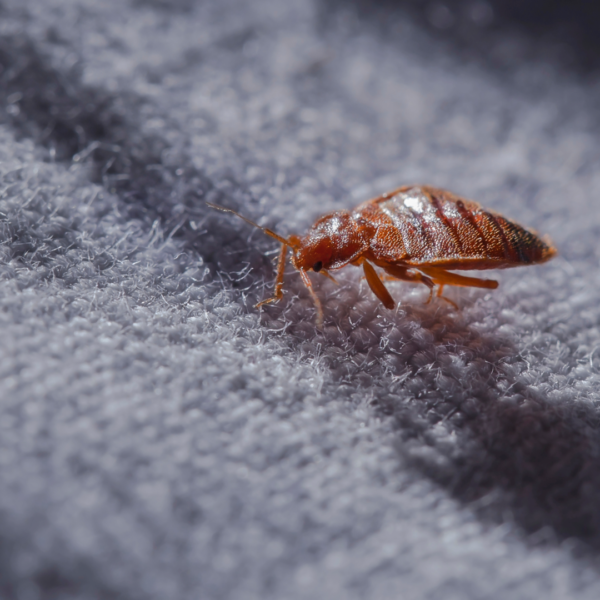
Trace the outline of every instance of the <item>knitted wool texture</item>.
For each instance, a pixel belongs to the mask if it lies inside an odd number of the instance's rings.
[[[489,39],[494,63],[448,44],[397,6],[366,15],[358,4],[301,0],[213,1],[5,0],[0,15],[0,184],[0,590],[13,598],[276,599],[531,599],[598,598],[600,530],[600,251],[599,88],[593,76],[579,77],[541,56],[524,58],[528,43],[510,32]],[[398,310],[384,310],[353,267],[337,273],[340,285],[312,276],[325,311],[325,327],[318,332],[311,298],[291,268],[286,276],[284,301],[258,312],[252,306],[272,292],[277,244],[240,220],[208,209],[205,201],[229,206],[285,235],[303,232],[319,216],[408,183],[427,183],[451,190],[552,236],[561,256],[545,266],[500,272],[498,291],[446,289],[460,310],[438,300],[426,306],[427,289],[402,283],[388,285]],[[434,9],[433,23],[445,28],[444,13]],[[486,36],[482,19],[473,28]]]

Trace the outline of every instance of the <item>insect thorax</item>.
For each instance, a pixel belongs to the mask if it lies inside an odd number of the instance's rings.
[[[360,226],[348,211],[338,211],[321,217],[301,240],[300,247],[296,253],[295,263],[298,268],[306,270],[313,269],[316,264],[319,268],[335,269],[343,266],[353,261],[365,251],[368,246],[368,242],[365,238]]]

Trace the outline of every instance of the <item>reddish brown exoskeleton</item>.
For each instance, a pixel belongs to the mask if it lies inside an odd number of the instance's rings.
[[[287,239],[229,209],[209,204],[213,208],[235,214],[281,243],[274,296],[259,303],[257,307],[281,299],[285,264],[288,247],[292,249],[292,263],[299,272],[316,305],[318,327],[323,323],[323,311],[308,274],[311,269],[333,279],[329,272],[350,264],[362,267],[369,286],[386,308],[393,309],[396,304],[372,265],[380,267],[390,278],[425,284],[430,290],[429,302],[437,283],[439,297],[445,285],[496,289],[498,281],[468,277],[449,272],[453,270],[479,270],[514,267],[542,263],[552,258],[557,252],[548,239],[541,239],[534,233],[494,212],[484,209],[477,203],[462,198],[448,191],[427,186],[405,186],[363,203],[352,211],[337,211],[319,218],[303,238],[291,234]]]

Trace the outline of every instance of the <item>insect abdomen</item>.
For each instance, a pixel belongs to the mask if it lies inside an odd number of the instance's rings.
[[[477,203],[463,199],[449,192],[427,186],[414,186],[403,188],[363,204],[357,211],[371,222],[377,229],[372,247],[375,258],[417,266],[438,265],[448,269],[475,269],[498,268],[543,262],[555,255],[555,250],[533,233],[495,213],[483,209]],[[388,256],[377,256],[377,252],[386,245],[377,242],[381,237],[380,228],[389,238],[391,229],[396,231],[395,249],[392,258],[388,249],[383,252]]]

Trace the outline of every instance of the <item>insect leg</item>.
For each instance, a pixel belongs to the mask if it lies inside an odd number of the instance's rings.
[[[363,267],[366,279],[372,291],[376,295],[386,308],[391,309],[395,309],[395,302],[373,267],[366,259],[363,263]]]
[[[381,265],[381,266],[392,278],[415,283],[423,283],[431,290],[426,304],[431,302],[433,295],[434,282],[430,278],[417,271],[398,265],[391,264]]]
[[[448,303],[458,310],[459,308],[457,304],[453,301],[443,295],[444,284],[439,284],[436,296],[440,298]]]
[[[434,283],[442,285],[446,284],[450,285],[466,287],[472,287],[488,289],[496,289],[499,285],[497,281],[464,276],[449,272],[437,267],[419,267],[420,270],[431,278]]]
[[[262,301],[254,307],[258,308],[265,304],[271,303],[280,300],[283,295],[282,289],[283,285],[283,281],[288,245],[283,242],[278,261],[277,274],[274,292],[274,296]]]
[[[308,289],[314,301],[317,312],[317,320],[316,324],[318,329],[322,329],[323,321],[323,311],[321,303],[312,286],[312,283],[306,271],[302,269],[299,269],[300,274],[303,281],[305,285]]]
[[[444,285],[452,285],[466,287],[474,287],[488,289],[496,289],[498,286],[498,282],[494,280],[489,280],[481,279],[459,275],[434,267],[424,267],[420,269],[431,277],[434,283],[439,285],[437,296],[448,302],[456,308],[458,308],[455,303],[442,295]]]
[[[402,266],[391,264],[381,265],[385,272],[396,279],[417,283],[422,283],[432,290],[434,286],[434,282],[428,277],[417,271]]]
[[[287,244],[294,248],[297,248],[297,236],[291,236],[287,240],[268,228],[262,227],[236,211],[207,202],[206,205],[216,210],[236,215],[249,224],[261,230],[266,234],[275,239],[283,244]]]

